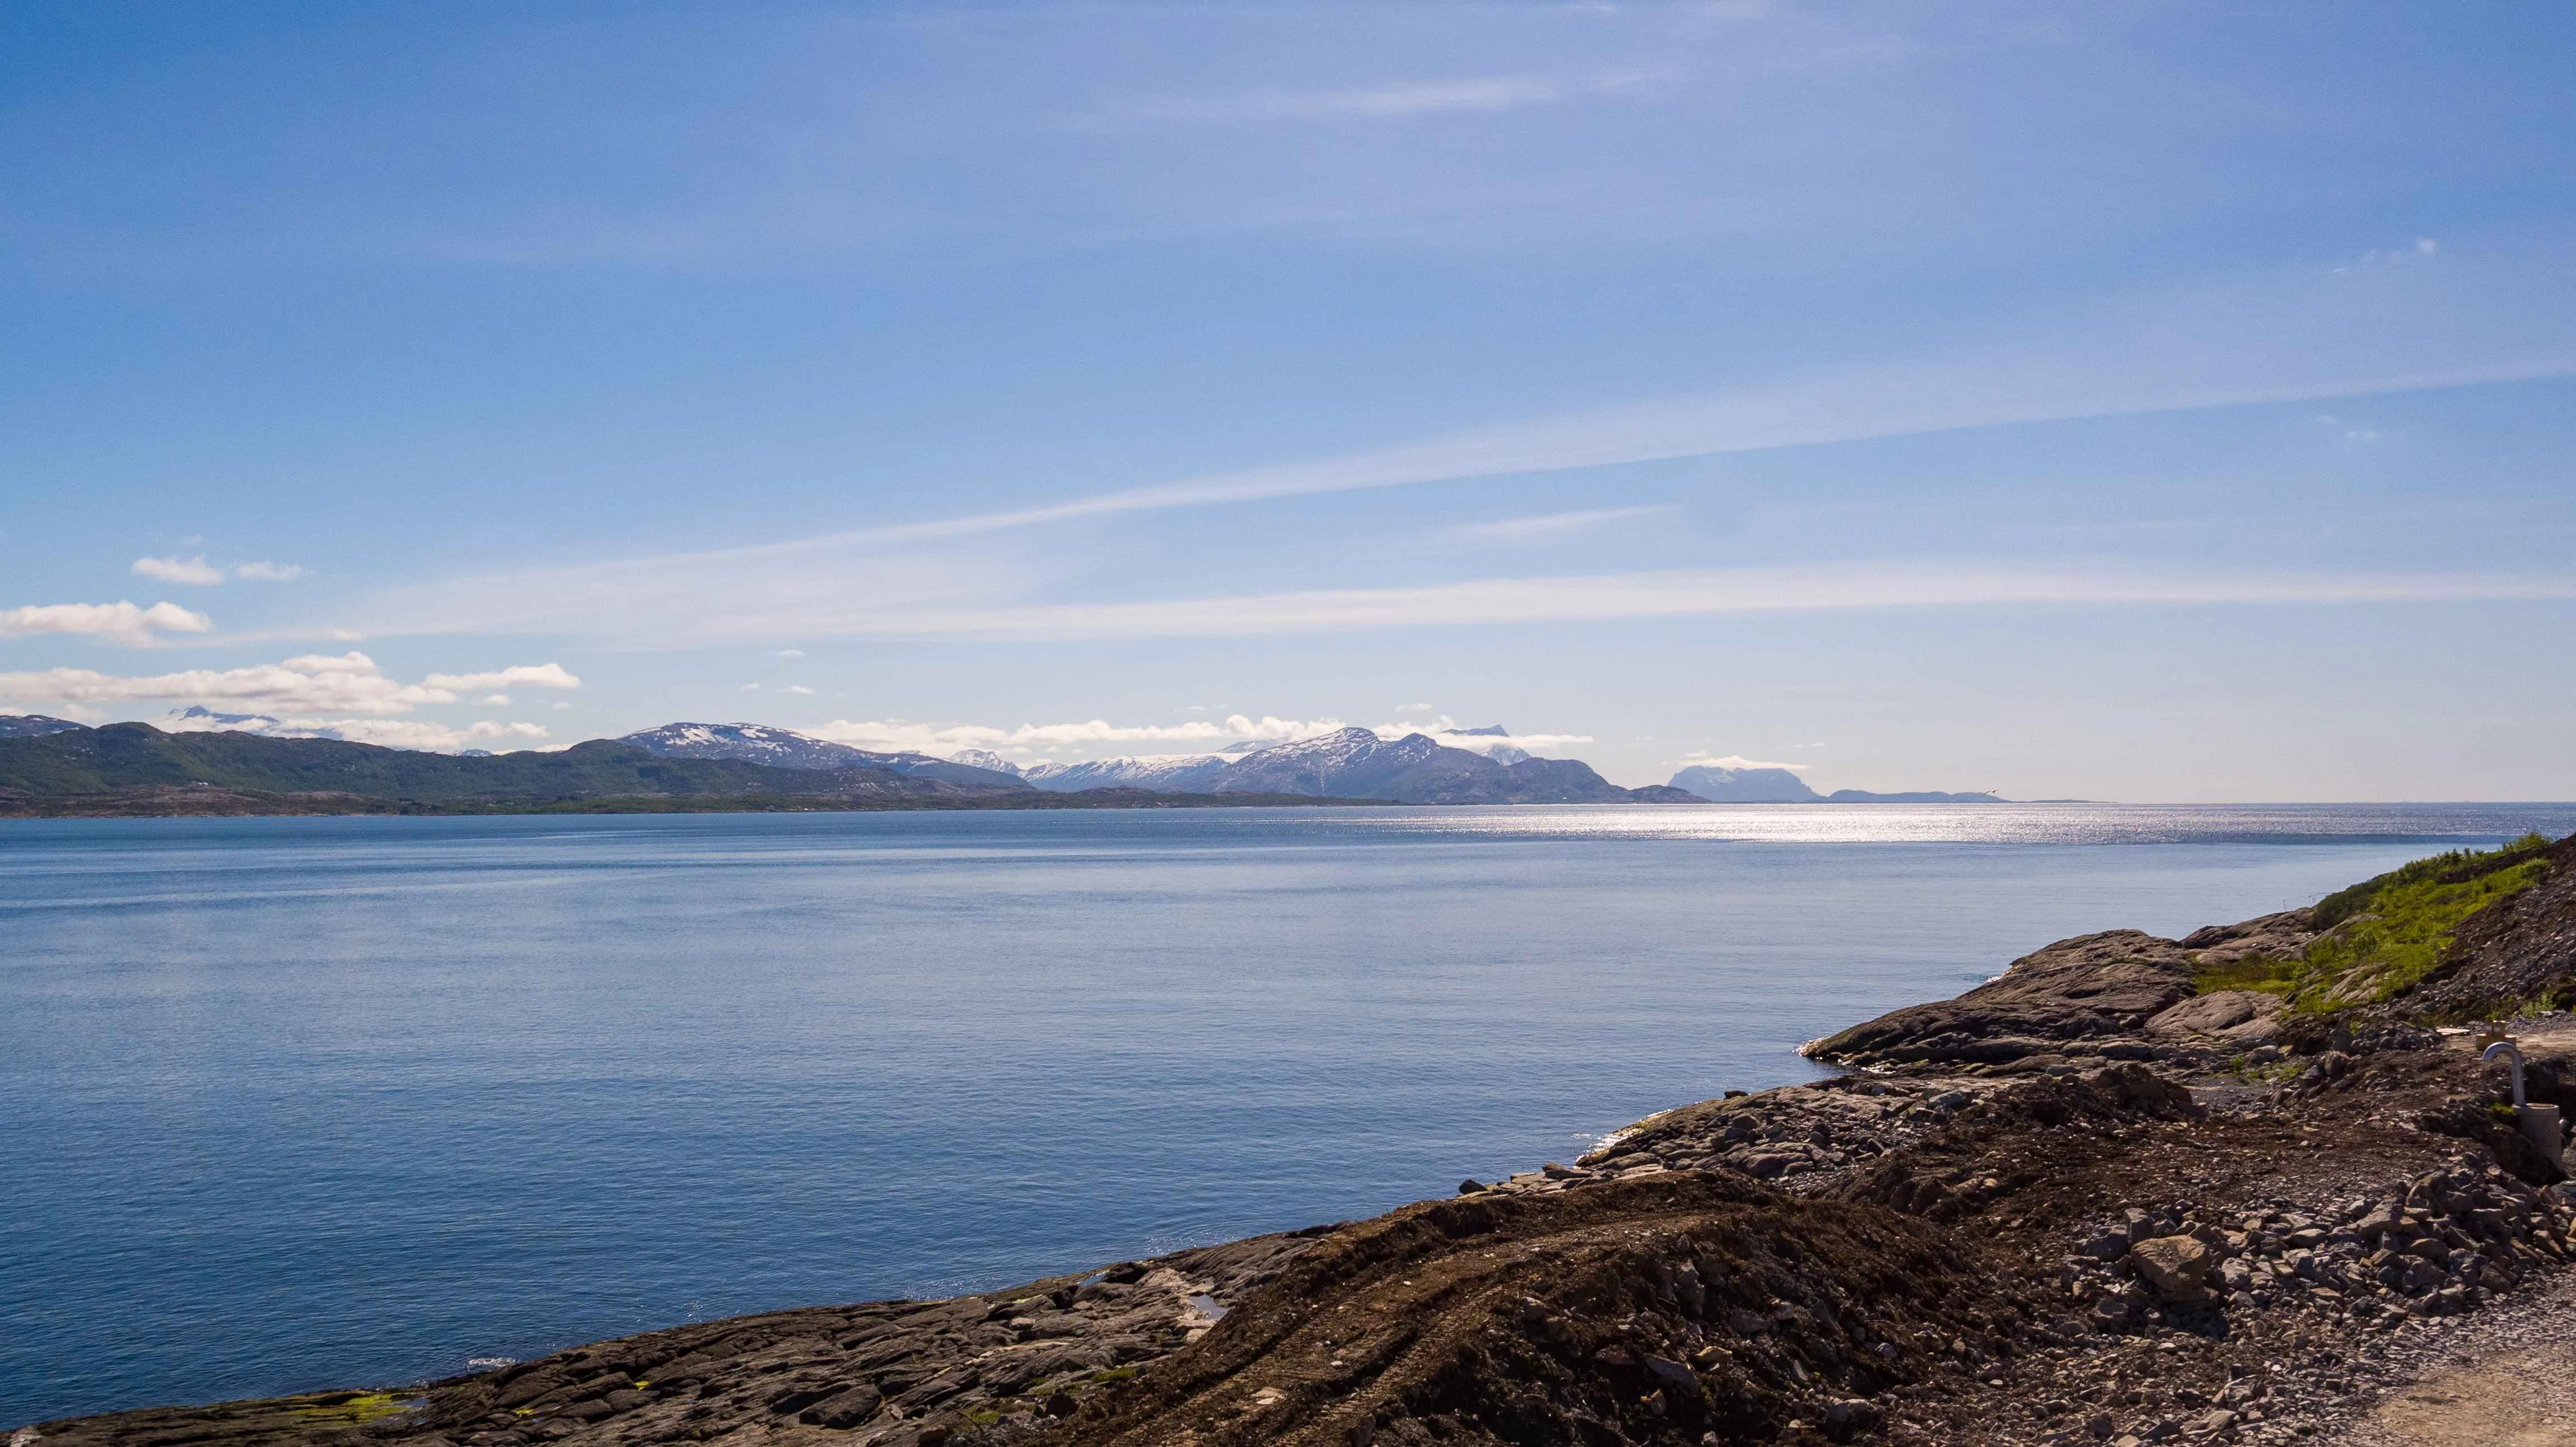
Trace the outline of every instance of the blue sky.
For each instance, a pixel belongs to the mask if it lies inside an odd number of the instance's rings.
[[[1328,723],[1500,722],[1633,784],[1711,756],[1800,764],[1817,785],[2144,799],[2576,798],[2576,13],[2559,6],[1178,5],[16,5],[0,31],[0,710],[151,720],[193,704],[419,746],[550,746],[676,719],[755,719],[877,745],[997,746],[1031,759],[1195,747]]]

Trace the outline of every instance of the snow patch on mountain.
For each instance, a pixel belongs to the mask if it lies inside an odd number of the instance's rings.
[[[910,776],[948,780],[952,782],[1010,786],[1020,783],[1017,773],[990,769],[916,753],[877,753],[775,727],[746,723],[716,724],[677,722],[619,737],[618,741],[664,757],[735,760],[786,768],[813,770],[873,768]]]

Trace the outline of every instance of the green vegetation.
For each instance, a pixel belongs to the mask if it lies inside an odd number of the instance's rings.
[[[2549,840],[2535,833],[2493,851],[2453,851],[2423,859],[2326,897],[2313,910],[2324,932],[2298,959],[2251,958],[2203,967],[2196,980],[2199,991],[2254,990],[2283,995],[2299,1010],[2323,1010],[2387,999],[2432,974],[2444,961],[2457,927],[2472,915],[2535,884],[2546,874]]]
[[[382,1391],[325,1393],[288,1401],[286,1413],[297,1421],[314,1425],[335,1424],[363,1424],[399,1414],[419,1405],[419,1399]]]
[[[2311,909],[2314,922],[2318,929],[2331,929],[2366,909],[2383,890],[2451,879],[2463,880],[2538,858],[2550,848],[2553,841],[2535,832],[2493,851],[2455,850],[2410,862],[2396,870],[2330,894]]]

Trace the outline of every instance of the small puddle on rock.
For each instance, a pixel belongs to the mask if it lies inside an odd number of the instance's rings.
[[[1227,1313],[1227,1308],[1220,1304],[1210,1295],[1202,1293],[1190,1295],[1186,1299],[1189,1304],[1212,1321],[1221,1320]]]

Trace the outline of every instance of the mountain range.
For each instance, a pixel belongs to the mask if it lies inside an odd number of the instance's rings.
[[[1610,783],[1581,761],[1522,757],[1506,764],[1484,753],[1443,745],[1418,732],[1388,742],[1369,729],[1355,727],[1265,748],[1223,767],[1210,786],[1217,792],[1249,791],[1376,798],[1419,804],[1512,803],[1694,802],[1688,793],[1662,785],[1630,790]]]
[[[1695,803],[1690,793],[1663,785],[1631,790],[1610,783],[1581,761],[1534,758],[1506,744],[1486,753],[1448,746],[1416,732],[1390,742],[1359,726],[1289,742],[1239,744],[1217,754],[1128,757],[1016,767],[988,752],[975,756],[978,767],[916,755],[878,755],[764,726],[677,723],[623,737],[620,741],[666,755],[753,760],[791,767],[834,767],[853,757],[875,761],[912,759],[1051,793],[1118,787],[1218,795],[1267,794],[1375,800],[1412,804]],[[1507,737],[1500,725],[1466,733]]]
[[[357,812],[579,808],[795,808],[1116,807],[1303,802],[1478,804],[1826,802],[1988,803],[1993,794],[1813,792],[1789,769],[1692,766],[1668,784],[1623,789],[1578,760],[1537,758],[1501,741],[1480,752],[1415,732],[1390,740],[1357,726],[1290,742],[1241,742],[1215,754],[1120,758],[1022,767],[987,751],[946,759],[915,752],[876,752],[765,725],[677,723],[552,751],[445,754],[392,749],[334,739],[274,737],[253,729],[202,728],[222,716],[189,719],[200,727],[169,733],[138,722],[92,727],[40,715],[0,715],[0,813]],[[1468,733],[1508,739],[1499,725]]]
[[[880,768],[789,769],[732,760],[668,758],[617,741],[595,740],[557,751],[474,756],[392,749],[338,740],[270,737],[245,731],[164,732],[142,723],[121,723],[0,739],[0,801],[11,812],[85,812],[64,802],[85,800],[101,811],[128,812],[128,805],[157,804],[140,812],[277,812],[269,806],[292,802],[295,812],[382,812],[389,808],[534,808],[603,800],[728,801],[739,807],[762,807],[761,801],[792,801],[808,807],[954,807],[1000,796],[1031,795],[1014,780],[998,787],[910,777]]]

